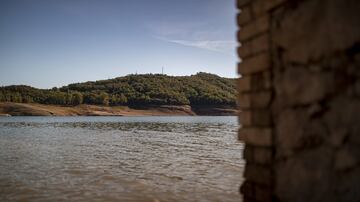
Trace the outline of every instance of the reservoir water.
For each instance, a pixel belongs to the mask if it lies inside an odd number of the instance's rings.
[[[207,117],[0,117],[0,201],[137,201],[147,201],[151,202],[170,201],[240,201],[239,187],[242,180],[244,162],[242,158],[243,144],[238,142],[236,133],[238,126],[236,117],[212,117]]]

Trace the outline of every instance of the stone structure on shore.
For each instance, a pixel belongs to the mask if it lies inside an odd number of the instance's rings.
[[[241,44],[237,51],[242,61],[238,66],[238,71],[241,76],[238,84],[240,113],[239,118],[242,126],[239,132],[239,139],[246,143],[244,154],[247,163],[244,175],[246,179],[240,189],[245,202],[256,201],[260,202],[271,201],[360,201],[360,30],[360,0],[236,0],[239,11],[237,18],[239,28],[238,39]]]

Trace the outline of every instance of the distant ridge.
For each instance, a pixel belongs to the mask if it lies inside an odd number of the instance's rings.
[[[0,87],[0,102],[34,103],[70,106],[85,104],[111,106],[120,106],[179,105],[189,105],[193,106],[200,105],[210,105],[214,106],[223,105],[235,106],[236,89],[235,88],[235,79],[220,77],[216,75],[202,72],[200,72],[195,75],[187,76],[170,76],[162,74],[155,74],[129,75],[112,79],[70,84],[61,88],[45,89],[39,89],[23,85],[16,85]]]

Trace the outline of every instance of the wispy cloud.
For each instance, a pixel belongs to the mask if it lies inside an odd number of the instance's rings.
[[[152,33],[154,38],[171,43],[174,43],[179,45],[197,48],[204,49],[210,51],[225,53],[231,53],[235,50],[236,44],[235,39],[229,40],[228,34],[220,29],[215,29],[215,27],[202,22],[179,22],[177,23],[160,22],[156,23],[152,23],[147,25]]]
[[[230,51],[235,51],[233,50],[236,45],[236,42],[234,41],[220,40],[197,40],[195,41],[183,40],[167,39],[159,37],[155,37],[161,40],[185,46],[193,47],[213,51],[225,53],[227,53]]]

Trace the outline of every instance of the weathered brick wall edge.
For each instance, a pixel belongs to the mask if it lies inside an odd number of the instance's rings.
[[[360,148],[360,30],[360,1],[356,0],[339,1],[335,0],[237,0],[238,15],[236,17],[239,30],[237,34],[239,45],[237,52],[242,61],[238,63],[238,92],[239,122],[241,126],[238,132],[238,139],[245,143],[244,156],[246,163],[244,175],[245,180],[240,189],[244,202],[291,201],[299,202],[306,201],[360,201]]]
[[[238,65],[238,72],[241,77],[238,81],[238,89],[239,95],[238,100],[240,112],[239,117],[241,128],[238,133],[239,140],[245,142],[244,157],[246,161],[245,174],[244,172],[245,181],[240,189],[244,201],[273,201],[273,194],[274,174],[272,161],[274,161],[274,132],[270,107],[273,99],[273,86],[271,66],[270,41],[270,15],[269,11],[284,2],[281,0],[268,0],[264,1],[238,0],[237,5],[239,12],[237,16],[237,21],[239,29],[237,36],[239,44],[238,51],[238,55],[242,60]]]

